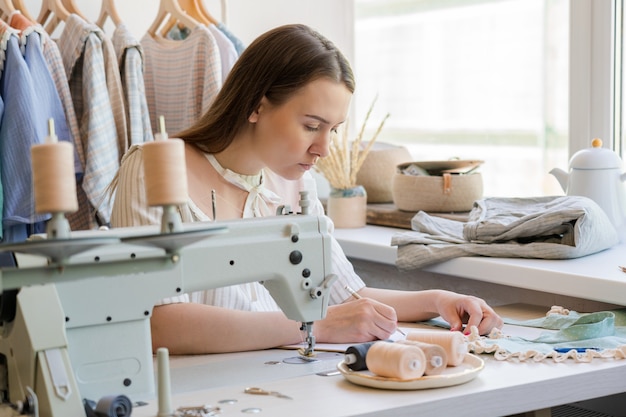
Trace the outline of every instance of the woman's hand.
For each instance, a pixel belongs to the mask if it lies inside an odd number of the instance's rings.
[[[327,314],[324,319],[315,322],[314,331],[317,341],[323,343],[341,343],[364,342],[379,339],[387,339],[393,334],[397,327],[397,317],[395,309],[372,299],[364,298],[328,307]]]
[[[452,331],[464,331],[465,334],[469,334],[469,330],[471,326],[476,326],[481,335],[487,334],[494,328],[501,328],[504,322],[499,316],[484,300],[474,296],[463,295],[447,291],[440,291],[437,295],[438,297],[435,303],[437,310],[441,317],[449,323]]]

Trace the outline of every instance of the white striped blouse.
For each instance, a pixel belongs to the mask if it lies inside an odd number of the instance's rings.
[[[143,170],[143,154],[141,145],[134,145],[123,158],[117,182],[111,220],[113,227],[125,227],[152,224],[160,224],[162,211],[160,207],[148,207],[145,192],[145,186]],[[276,311],[280,309],[266,288],[257,282],[196,292],[162,300],[159,304],[182,302],[194,302],[247,311]],[[265,186],[280,196],[283,200],[282,204],[287,204],[297,209],[300,190],[308,190],[311,202],[310,213],[314,215],[324,215],[323,207],[317,196],[314,179],[308,173],[298,181],[288,181],[270,172],[265,171]],[[332,237],[332,270],[339,278],[331,290],[329,304],[338,304],[350,298],[350,293],[345,289],[346,285],[358,291],[366,285],[355,272],[352,265],[346,257],[337,241]],[[210,217],[199,209],[190,199],[189,202],[179,208],[183,222],[210,221]],[[207,184],[207,191],[212,187]]]

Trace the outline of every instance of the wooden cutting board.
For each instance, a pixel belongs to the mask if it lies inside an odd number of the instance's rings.
[[[407,229],[411,229],[411,219],[415,216],[416,212],[409,212],[400,210],[392,203],[384,204],[367,204],[367,224],[400,228]],[[430,215],[437,216],[459,221],[466,221],[468,216],[468,212],[461,212],[457,213],[427,213]]]

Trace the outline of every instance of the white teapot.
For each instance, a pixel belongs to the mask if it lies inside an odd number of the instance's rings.
[[[592,142],[592,147],[578,151],[572,157],[569,163],[569,174],[558,168],[551,169],[550,174],[554,175],[567,195],[585,196],[595,201],[605,212],[615,227],[622,241],[626,241],[626,189],[624,185],[626,178],[626,173],[622,173],[622,161],[616,153],[611,150],[602,147],[602,140],[596,137]]]

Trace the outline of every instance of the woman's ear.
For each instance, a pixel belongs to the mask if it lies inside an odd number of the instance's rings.
[[[250,123],[254,123],[258,122],[259,117],[261,113],[264,109],[267,104],[267,100],[265,96],[264,96],[257,107],[249,116],[248,120]]]

